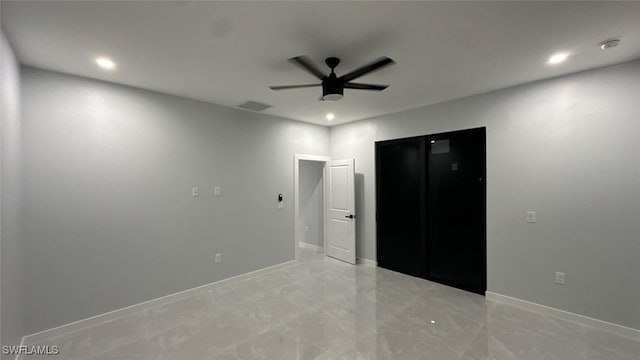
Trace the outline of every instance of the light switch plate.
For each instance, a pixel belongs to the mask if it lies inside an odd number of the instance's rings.
[[[526,215],[526,219],[528,223],[535,223],[536,221],[536,213],[533,211],[527,211]]]
[[[199,195],[199,188],[197,187],[193,187],[192,190],[192,196],[194,197],[198,197]]]

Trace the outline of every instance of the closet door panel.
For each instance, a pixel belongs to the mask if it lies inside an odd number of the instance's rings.
[[[414,276],[425,277],[427,268],[425,219],[425,173],[426,169],[425,154],[425,137],[376,142],[376,190],[377,216],[377,256],[378,266]]]
[[[429,267],[428,272],[431,279],[472,291],[484,294],[486,287],[485,195],[485,135],[484,128],[428,136],[427,216]]]

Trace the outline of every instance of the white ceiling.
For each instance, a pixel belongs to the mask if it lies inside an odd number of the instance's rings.
[[[272,2],[12,2],[2,1],[2,24],[22,64],[135,86],[234,107],[250,99],[275,106],[264,113],[326,125],[332,125],[421,106],[527,82],[640,58],[640,2]],[[362,78],[357,82],[391,84],[384,92],[345,90],[345,98],[338,102],[320,102],[321,88],[271,92],[269,85],[313,83],[315,79],[286,61],[290,57],[306,54],[320,65],[325,57],[336,56],[344,60],[336,70],[339,75],[382,56],[392,57],[398,64]],[[117,71],[107,72],[97,67],[92,60],[99,55],[109,56],[118,63]],[[565,63],[555,66],[546,65],[547,58],[557,51],[569,51],[572,55]],[[596,44],[608,38],[621,38],[621,46],[602,52]],[[336,113],[336,119],[330,122],[325,119],[326,112]]]

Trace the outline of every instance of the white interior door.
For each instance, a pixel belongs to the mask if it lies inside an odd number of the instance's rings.
[[[326,239],[327,243],[326,249],[327,255],[352,264],[356,264],[355,233],[355,196],[354,173],[354,159],[347,159],[345,160],[337,160],[329,162],[328,180],[327,235]]]

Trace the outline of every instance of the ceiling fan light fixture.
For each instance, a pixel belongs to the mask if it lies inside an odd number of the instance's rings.
[[[322,99],[325,101],[337,101],[343,98],[343,94],[325,94]]]
[[[335,74],[331,74],[328,78],[323,81],[322,86],[323,90],[323,94],[322,99],[325,101],[337,101],[343,98],[344,91],[344,87],[341,81],[336,78]]]

